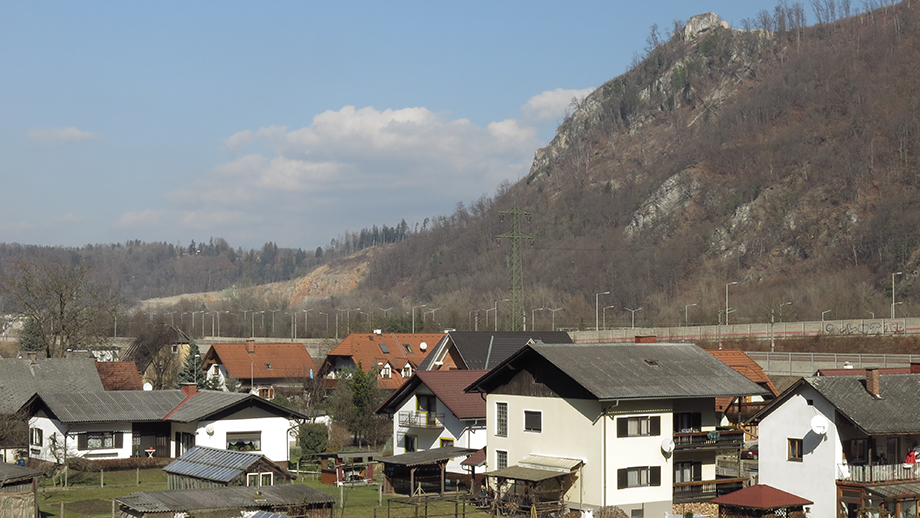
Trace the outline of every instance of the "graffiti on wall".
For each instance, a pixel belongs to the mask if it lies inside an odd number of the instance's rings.
[[[902,321],[893,321],[891,322],[873,322],[856,324],[850,323],[839,323],[841,324],[830,323],[826,324],[825,329],[827,334],[859,335],[901,334],[905,333],[905,323]]]

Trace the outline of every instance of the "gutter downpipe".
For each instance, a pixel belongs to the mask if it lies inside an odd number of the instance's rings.
[[[490,341],[484,368],[488,369],[493,344],[494,340],[494,335],[490,336]]]
[[[602,452],[602,507],[607,507],[607,429],[607,419],[609,408],[614,408],[619,406],[620,400],[615,400],[613,404],[604,408],[601,415],[601,419],[603,420],[602,431],[602,442],[601,446]]]

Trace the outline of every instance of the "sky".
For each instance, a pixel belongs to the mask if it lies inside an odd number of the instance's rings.
[[[634,56],[642,53],[653,23],[666,35],[677,20],[712,11],[735,28],[762,9],[772,10],[775,0],[677,0],[552,2],[533,0],[443,2],[187,1],[132,2],[0,1],[0,242],[60,246],[113,243],[134,240],[180,244],[223,237],[232,247],[257,248],[270,241],[281,247],[314,249],[347,232],[405,221],[411,226],[493,194],[502,181],[516,182],[528,173],[535,151],[549,142],[572,102],[626,71]]]

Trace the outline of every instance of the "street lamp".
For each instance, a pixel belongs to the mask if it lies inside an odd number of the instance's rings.
[[[871,311],[867,310],[864,310],[871,315],[871,319],[875,319],[875,313]]]
[[[476,309],[468,311],[468,317],[469,327],[473,327],[475,331],[478,331],[478,314],[480,310]],[[475,322],[473,319],[473,312],[476,316]]]
[[[329,314],[326,312],[318,312],[318,314],[325,315],[326,317],[326,334],[328,337],[329,329]]]
[[[251,336],[255,338],[254,331],[254,318],[255,314],[263,314],[263,322],[264,320],[264,311],[257,312],[253,311],[252,310],[251,317]],[[264,324],[263,327],[264,329]]]
[[[825,315],[833,310],[829,309],[824,311],[823,311],[821,315],[822,327],[822,334],[826,334],[826,329],[824,324],[825,320]]]
[[[610,291],[606,291],[604,292],[596,293],[595,299],[596,298],[595,304],[596,310],[596,321],[595,330],[598,331],[599,325],[599,296],[602,295],[610,294]]]
[[[729,323],[728,319],[729,307],[729,286],[739,284],[736,281],[726,284],[725,294],[726,292],[725,299],[725,324],[728,325]]]
[[[559,307],[561,308],[550,309],[552,308],[548,308],[546,309],[552,312],[552,330],[554,331],[556,330],[555,325],[555,312],[560,310],[564,310],[565,308],[563,307]]]
[[[304,327],[303,329],[305,338],[308,332],[308,313],[314,309],[312,308],[308,309],[304,309],[300,310],[304,313]],[[295,340],[296,338],[296,319],[295,322]]]
[[[415,309],[427,307],[427,305],[425,304],[424,304],[412,307],[412,333],[416,333],[415,320]]]
[[[275,312],[283,310],[279,308],[280,309],[267,310],[271,312],[272,316],[272,326],[271,331],[273,337],[275,333]]]
[[[531,323],[532,331],[536,330],[535,321],[535,311],[539,310],[541,311],[546,310],[545,306],[540,308],[536,308],[532,309],[532,314]]]
[[[892,273],[892,289],[891,294],[892,292],[891,315],[891,319],[895,319],[895,275],[902,275],[903,272],[898,272]]]
[[[494,301],[493,305],[494,317],[494,329],[497,333],[498,330],[497,325],[497,303],[500,302],[508,301],[511,299],[505,298],[507,299],[503,299]]]
[[[200,369],[200,354],[195,354],[196,363],[195,372],[195,383],[197,389],[198,383],[198,372]],[[204,318],[203,316],[202,319]]]
[[[688,326],[689,326],[688,315],[688,308],[693,306],[697,306],[699,304],[694,303],[694,304],[685,305],[685,325]]]
[[[392,310],[394,308],[392,307],[388,308],[378,308],[379,310],[383,312],[384,316],[382,317],[386,320],[388,311]]]
[[[780,321],[782,324],[783,320],[783,316],[782,311],[783,306],[790,305],[793,303],[790,300],[789,302],[781,303],[779,306],[779,313]]]
[[[603,329],[605,330],[607,329],[606,322],[606,309],[613,308],[616,306],[614,305],[610,305],[612,306],[607,306],[603,308],[602,312],[603,318]]]
[[[487,328],[488,324],[488,313],[491,311],[496,311],[496,308],[485,308],[485,309],[480,310],[485,312],[486,319],[485,324],[485,328]]]
[[[642,310],[643,308],[641,307],[636,309],[624,308],[632,313],[632,328],[635,328],[635,313]]]

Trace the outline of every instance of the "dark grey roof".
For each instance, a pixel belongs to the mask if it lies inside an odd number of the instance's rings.
[[[31,468],[19,466],[14,464],[0,463],[0,485],[6,485],[7,483],[16,482],[23,480],[30,480],[33,478],[42,476],[42,472]]]
[[[452,347],[460,356],[465,364],[465,368],[471,370],[488,369],[497,365],[532,341],[539,341],[547,343],[573,343],[567,332],[555,331],[509,331],[505,332],[473,331],[450,331],[420,365],[419,370],[429,370],[439,353],[446,347]]]
[[[38,396],[58,419],[63,423],[160,421],[181,402],[185,399],[186,395],[179,390],[165,390],[163,391],[110,391],[67,393],[52,393],[40,392]]]
[[[228,509],[274,509],[280,506],[315,505],[330,505],[336,502],[335,498],[303,484],[286,484],[288,485],[255,487],[233,486],[217,488],[137,492],[115,499],[123,506],[142,513],[152,513]],[[257,495],[257,491],[261,491],[261,496]]]
[[[520,351],[472,385],[469,389],[486,392],[510,378],[513,373],[509,366],[516,362],[521,362],[538,355],[556,367],[599,400],[716,397],[770,394],[766,390],[748,379],[698,346],[687,343],[653,343],[649,344],[534,344]]]
[[[258,397],[247,393],[240,393],[217,391],[201,391],[190,399],[179,408],[170,416],[170,420],[180,422],[191,422],[203,419],[208,416],[234,405],[238,404],[248,399]]]
[[[41,359],[33,363],[27,359],[0,359],[0,414],[11,414],[17,412],[38,391],[59,392],[102,392],[104,388],[93,360],[79,359],[57,359]]]
[[[451,446],[413,452],[377,459],[380,463],[408,466],[433,463],[446,460],[457,457],[466,457],[474,453],[479,450]]]
[[[263,455],[256,453],[224,450],[200,446],[194,446],[179,458],[167,465],[163,470],[170,474],[192,477],[226,483],[243,473],[251,466],[259,462]]]
[[[870,434],[901,433],[915,433],[920,431],[920,415],[917,411],[917,404],[920,399],[920,374],[883,374],[879,376],[881,399],[875,399],[865,388],[865,376],[828,376],[804,378],[802,382],[810,385],[823,396],[839,411],[865,432]]]

